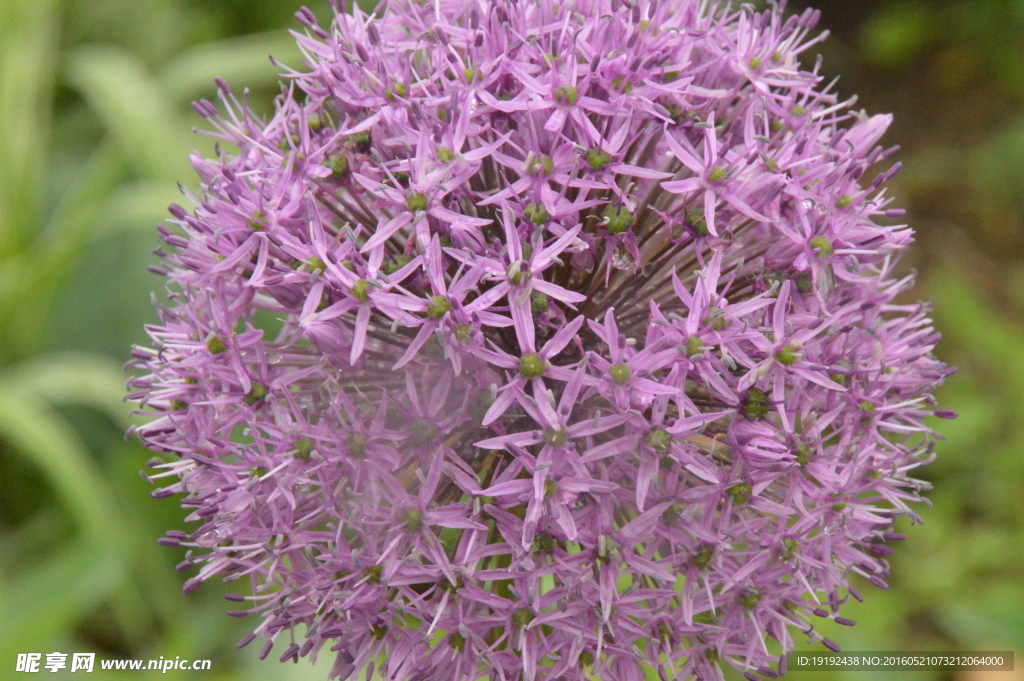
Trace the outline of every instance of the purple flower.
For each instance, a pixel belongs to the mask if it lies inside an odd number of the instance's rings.
[[[175,479],[155,496],[183,495],[192,532],[171,531],[162,543],[187,546],[188,591],[213,578],[246,582],[229,600],[244,604],[265,656],[279,643],[283,660],[334,653],[333,676],[348,679],[370,665],[390,681],[565,679],[722,678],[721,664],[772,677],[795,629],[833,649],[814,629],[815,616],[851,624],[838,615],[855,575],[885,589],[893,525],[927,485],[908,476],[933,458],[928,416],[949,417],[930,394],[950,371],[930,354],[938,338],[923,306],[895,302],[913,283],[892,273],[911,236],[880,187],[898,166],[862,184],[864,171],[893,152],[876,145],[891,119],[854,112],[798,61],[818,16],[692,0],[606,0],[421,4],[395,0],[377,16],[339,11],[329,32],[302,11],[307,71],[291,71],[273,118],[261,122],[220,82],[222,105],[198,104],[225,148],[215,160],[192,159],[204,185],[190,213],[177,205],[160,233],[168,245],[168,296],[150,349],[135,349],[134,398],[153,420],[135,431],[151,449],[171,456],[154,477]]]

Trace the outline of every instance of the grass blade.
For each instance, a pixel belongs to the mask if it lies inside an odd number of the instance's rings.
[[[24,249],[35,234],[41,202],[54,74],[55,32],[54,3],[50,0],[0,0],[0,148],[3,152],[0,156],[0,261]]]
[[[167,96],[177,101],[188,101],[212,91],[214,78],[220,77],[232,84],[251,87],[261,84],[272,84],[278,80],[278,68],[269,64],[268,55],[273,55],[279,62],[297,66],[301,56],[294,39],[282,31],[265,34],[257,34],[201,45],[185,51],[174,58],[161,70],[160,81]]]
[[[70,80],[100,116],[126,155],[141,173],[149,178],[176,181],[188,173],[187,160],[182,152],[188,145],[181,132],[181,123],[177,121],[173,108],[138,58],[122,49],[109,47],[91,47],[81,49],[72,56],[69,71]]]

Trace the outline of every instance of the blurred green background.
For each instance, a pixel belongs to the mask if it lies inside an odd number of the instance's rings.
[[[174,500],[152,501],[139,474],[149,455],[121,437],[127,422],[121,366],[132,343],[145,343],[144,324],[155,320],[149,293],[162,285],[148,270],[167,203],[181,200],[175,183],[196,184],[186,157],[193,148],[210,154],[213,144],[190,130],[201,122],[188,103],[213,94],[213,77],[251,88],[254,108],[267,112],[280,80],[267,55],[296,66],[300,57],[285,29],[298,27],[290,0],[0,0],[0,678],[12,678],[17,652],[96,652],[104,658],[210,658],[212,672],[168,672],[177,679],[326,679],[330,658],[316,667],[257,661],[258,645],[236,652],[234,644],[249,627],[223,614],[230,607],[214,583],[184,597],[175,567],[184,551],[157,547],[155,540],[185,517]],[[943,422],[938,461],[921,474],[935,485],[923,527],[913,527],[894,557],[890,592],[859,584],[868,601],[843,610],[859,626],[824,632],[850,650],[932,650],[1013,649],[1024,653],[1024,72],[1024,0],[821,0],[822,26],[834,32],[822,49],[826,76],[841,74],[840,92],[860,94],[859,108],[897,114],[886,142],[901,145],[905,169],[891,185],[919,238],[903,265],[922,274],[914,297],[934,299],[942,359],[961,368],[940,392],[942,406],[960,411],[960,420]],[[902,672],[901,679],[1024,679],[1024,673],[987,675]],[[97,671],[89,678],[147,678],[146,673]],[[804,678],[884,678],[862,672]],[[310,7],[323,18],[324,3]]]

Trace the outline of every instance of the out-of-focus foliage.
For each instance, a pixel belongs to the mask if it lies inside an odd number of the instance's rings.
[[[195,183],[187,158],[191,148],[212,154],[211,141],[190,131],[198,120],[188,104],[197,97],[213,95],[215,75],[252,88],[256,109],[266,111],[279,87],[278,72],[266,55],[297,65],[301,57],[284,28],[295,24],[285,3],[157,0],[0,0],[0,269],[0,667],[7,678],[19,652],[97,652],[103,658],[208,658],[214,660],[213,679],[282,678],[276,665],[256,665],[255,655],[235,653],[233,644],[245,632],[238,622],[224,616],[225,604],[216,588],[185,598],[180,591],[183,578],[173,570],[182,553],[158,548],[154,541],[167,528],[180,525],[182,514],[175,504],[150,501],[147,483],[138,476],[149,455],[121,437],[128,423],[121,366],[132,343],[144,340],[143,324],[154,318],[148,294],[161,283],[146,271],[157,243],[153,231],[171,201],[181,201],[176,182]],[[327,674],[302,668],[299,677],[322,678]]]
[[[127,424],[120,367],[132,343],[144,342],[143,324],[154,319],[148,293],[162,284],[146,270],[168,202],[181,201],[175,182],[195,183],[186,157],[193,148],[211,154],[211,141],[190,131],[202,122],[188,107],[191,99],[214,96],[213,76],[250,88],[255,109],[267,112],[279,87],[278,71],[265,56],[298,66],[300,57],[284,28],[297,28],[289,0],[0,0],[0,671],[11,673],[17,652],[96,652],[104,658],[211,658],[213,672],[168,672],[178,679],[324,679],[327,669],[257,661],[255,647],[234,651],[248,623],[224,616],[229,607],[213,584],[185,597],[174,566],[184,551],[156,547],[155,540],[185,516],[174,501],[153,502],[139,474],[149,455],[120,436]],[[941,392],[942,406],[960,411],[960,420],[938,424],[949,440],[938,445],[938,461],[922,474],[935,485],[923,527],[914,527],[894,558],[893,588],[885,594],[864,584],[865,603],[843,612],[859,626],[826,633],[849,649],[1011,649],[1024,653],[1024,385],[1024,51],[1024,3],[1020,0],[829,0],[817,3],[834,35],[823,47],[825,74],[843,74],[840,90],[859,93],[866,110],[897,114],[888,142],[902,144],[905,167],[893,190],[920,236],[911,264],[923,274],[915,296],[934,299],[943,359],[962,368]],[[310,8],[326,16],[325,2]]]

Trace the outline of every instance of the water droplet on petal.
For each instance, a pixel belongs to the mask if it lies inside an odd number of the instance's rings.
[[[278,364],[282,361],[283,357],[280,353],[268,353],[266,356],[266,362],[273,365]]]
[[[827,303],[831,297],[835,289],[834,269],[830,263],[826,263],[818,271],[816,279],[816,284],[817,290],[822,300]]]
[[[636,262],[626,245],[620,242],[616,247],[611,258],[611,265],[617,269],[624,270],[634,269]]]
[[[841,518],[827,525],[823,530],[825,535],[833,536],[840,532],[846,525],[845,518]]]

